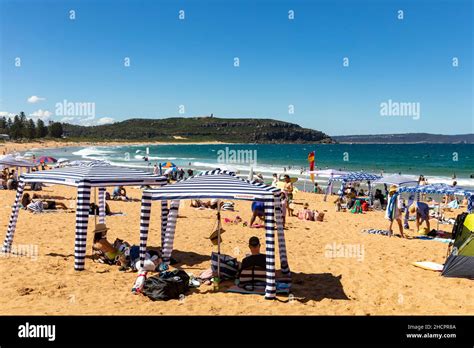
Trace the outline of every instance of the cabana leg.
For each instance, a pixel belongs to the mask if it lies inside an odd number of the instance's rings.
[[[266,278],[265,299],[273,300],[276,296],[275,266],[275,249],[274,232],[275,224],[274,215],[275,213],[273,200],[264,202],[265,219],[266,241]]]
[[[3,253],[8,253],[11,251],[11,247],[13,240],[14,235],[16,228],[16,224],[18,219],[20,203],[21,199],[24,189],[25,183],[21,177],[20,178],[18,184],[15,200],[13,205],[9,222],[7,231],[2,250]]]
[[[166,264],[170,263],[171,254],[173,249],[174,237],[178,212],[180,201],[178,200],[172,200],[170,206],[170,211],[168,217],[163,253],[163,260]]]
[[[143,192],[141,204],[140,225],[140,268],[143,269],[144,265],[149,228],[151,207],[152,203],[151,197],[151,193]]]
[[[98,202],[99,210],[99,223],[104,224],[106,223],[106,198],[105,200],[106,188],[104,187],[99,187],[98,192],[99,190],[99,198]]]
[[[287,276],[291,276],[291,275],[287,259],[286,245],[284,232],[283,221],[281,206],[281,202],[279,197],[275,197],[274,202],[275,200],[275,213],[277,230],[278,240],[278,245],[280,260],[280,265],[282,273]]]
[[[87,240],[87,231],[89,215],[89,208],[91,188],[90,183],[83,182],[78,185],[78,192],[76,212],[76,222],[75,245],[75,270],[79,271],[84,269],[85,265],[86,242]]]
[[[166,200],[162,200],[161,203],[161,246],[162,250],[164,250],[164,246],[166,231],[168,218],[169,210],[168,205],[168,201]]]

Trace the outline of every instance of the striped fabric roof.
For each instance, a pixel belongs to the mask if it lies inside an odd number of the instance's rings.
[[[36,165],[30,161],[29,161],[11,156],[6,155],[0,158],[0,165],[6,166],[9,167],[35,167]]]
[[[167,181],[165,177],[153,175],[152,173],[136,169],[109,165],[103,163],[91,164],[84,163],[81,165],[54,169],[23,174],[21,177],[25,182],[36,182],[67,185],[72,186],[78,186],[83,182],[88,182],[91,187],[99,187],[121,185],[127,186],[134,185],[165,185]]]
[[[329,179],[332,181],[342,181],[346,182],[363,181],[373,181],[381,178],[381,176],[379,175],[363,172],[348,172],[350,173]]]
[[[249,181],[234,175],[236,173],[220,170],[204,172],[171,185],[167,185],[159,188],[144,190],[143,194],[150,194],[153,200],[172,200],[213,198],[246,200],[273,199],[274,194],[280,193],[280,189],[267,185],[253,181]]]
[[[427,185],[409,187],[409,186],[400,187],[398,191],[399,193],[406,192],[417,193],[438,194],[460,195],[469,196],[474,195],[474,189],[466,189],[458,186],[454,187],[446,184],[438,183]]]

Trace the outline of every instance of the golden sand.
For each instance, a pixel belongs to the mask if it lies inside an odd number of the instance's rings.
[[[467,279],[445,278],[440,273],[417,268],[410,264],[415,261],[429,261],[444,263],[448,246],[443,243],[364,234],[360,231],[365,228],[387,228],[383,212],[370,212],[356,215],[346,212],[336,212],[332,204],[323,202],[322,195],[299,192],[296,197],[297,202],[308,202],[313,209],[326,210],[325,222],[300,221],[295,217],[289,218],[286,233],[289,264],[293,273],[292,300],[280,295],[277,301],[269,301],[258,295],[244,295],[213,291],[211,286],[204,285],[192,291],[181,301],[177,300],[153,302],[144,296],[130,294],[137,273],[119,271],[118,267],[94,263],[88,256],[85,270],[81,272],[74,271],[74,234],[75,214],[63,212],[37,214],[21,211],[13,245],[35,245],[38,249],[38,257],[0,257],[0,314],[18,315],[23,314],[78,314],[219,315],[321,315],[474,314],[474,302],[465,300],[465,294],[473,294],[473,282]],[[210,255],[216,248],[207,238],[214,228],[216,212],[211,210],[196,210],[189,207],[189,201],[182,201],[177,226],[173,256],[181,262],[177,266],[197,276],[210,266]],[[127,215],[108,217],[109,240],[113,242],[117,237],[138,245],[140,202],[114,202],[109,202],[112,211],[122,211]],[[239,225],[224,224],[222,252],[240,259],[246,254],[249,236],[256,235],[264,241],[264,229],[253,229]],[[15,192],[0,190],[0,232],[5,233]],[[160,207],[154,202],[148,246],[158,246],[160,237]],[[223,211],[223,217],[232,219],[239,215],[247,222],[250,217],[250,202],[237,201],[235,212]],[[327,251],[329,247],[342,244],[360,251],[344,257],[331,258]],[[75,189],[63,186],[52,186],[41,193],[75,197]],[[90,217],[87,256],[91,255],[92,231],[95,220]],[[129,192],[133,198],[140,198],[140,189],[130,187]],[[441,226],[447,231],[451,231],[451,225]],[[63,200],[68,206],[72,201]],[[408,235],[416,235],[412,229]]]

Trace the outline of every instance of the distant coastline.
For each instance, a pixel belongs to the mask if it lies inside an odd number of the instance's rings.
[[[474,144],[474,134],[442,135],[444,134],[416,133],[402,133],[400,134],[387,134],[365,135],[356,135],[332,136],[333,139],[342,144],[351,144],[349,143],[358,144]]]

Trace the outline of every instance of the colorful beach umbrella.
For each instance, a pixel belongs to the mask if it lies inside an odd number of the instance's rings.
[[[55,163],[58,161],[54,158],[49,156],[41,156],[35,160],[35,163],[44,163],[46,164]]]
[[[177,166],[173,163],[168,161],[169,162],[165,162],[161,163],[161,167],[164,168],[172,168]]]

